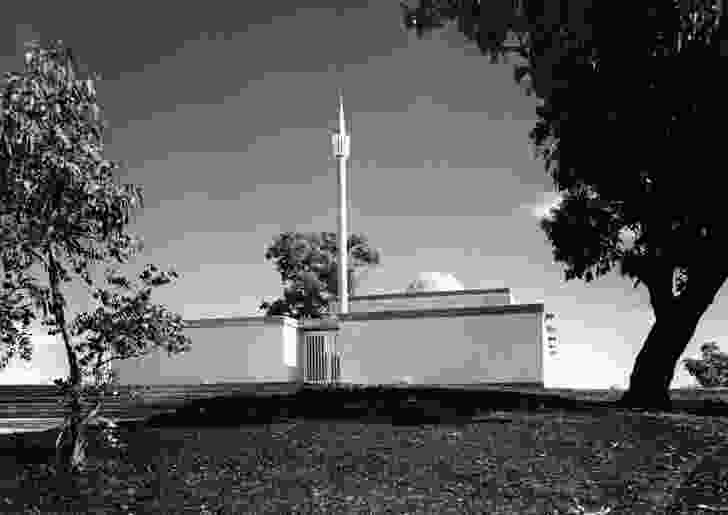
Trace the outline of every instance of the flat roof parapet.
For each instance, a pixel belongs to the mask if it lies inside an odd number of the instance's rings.
[[[298,323],[295,319],[285,316],[248,316],[244,317],[222,317],[185,320],[184,321],[187,328],[207,328],[227,326],[283,325],[285,326],[298,327]]]
[[[408,318],[449,317],[484,315],[494,315],[528,313],[544,313],[544,304],[538,303],[536,304],[502,305],[494,306],[462,307],[449,308],[411,309],[382,311],[360,312],[353,312],[339,315],[340,320],[345,321],[374,320]]]
[[[360,296],[350,296],[349,301],[366,300],[377,300],[419,297],[446,296],[461,295],[508,295],[511,293],[509,288],[497,288],[495,289],[475,289],[453,290],[432,291],[414,292],[403,292],[379,294]]]

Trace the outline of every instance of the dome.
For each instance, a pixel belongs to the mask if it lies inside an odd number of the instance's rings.
[[[412,293],[416,292],[437,291],[445,291],[464,290],[464,285],[451,274],[445,274],[437,272],[430,272],[428,273],[420,273],[417,278],[408,285],[406,291]]]

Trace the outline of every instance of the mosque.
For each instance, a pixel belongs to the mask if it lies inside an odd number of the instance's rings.
[[[402,383],[437,385],[497,384],[544,387],[545,323],[544,303],[516,304],[509,289],[467,289],[451,274],[421,273],[400,291],[393,293],[348,297],[347,271],[347,204],[346,166],[350,143],[344,122],[343,101],[339,100],[339,130],[332,135],[333,153],[338,165],[339,189],[339,282],[342,292],[329,318],[299,321],[285,316],[230,317],[187,320],[185,332],[192,340],[192,350],[172,357],[161,351],[139,358],[114,362],[120,384],[133,385],[191,385],[229,383],[349,383],[368,385]]]
[[[139,358],[115,362],[121,384],[144,385],[193,385],[223,383],[317,383],[392,384],[401,383],[441,385],[500,384],[544,387],[544,304],[515,304],[509,289],[462,289],[452,276],[432,273],[419,275],[402,292],[350,297],[350,311],[330,319],[299,321],[286,317],[239,317],[187,320],[186,332],[192,340],[192,350],[172,357],[161,351]]]

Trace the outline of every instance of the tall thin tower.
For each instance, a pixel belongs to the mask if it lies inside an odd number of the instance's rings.
[[[346,131],[343,104],[343,97],[340,91],[339,97],[338,130],[332,135],[333,155],[337,162],[339,193],[338,242],[338,273],[339,295],[339,313],[345,314],[349,312],[348,285],[348,233],[347,220],[348,206],[347,183],[347,163],[350,153],[350,137]]]

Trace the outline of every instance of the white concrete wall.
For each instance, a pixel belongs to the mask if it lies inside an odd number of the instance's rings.
[[[341,353],[341,375],[343,381],[364,384],[390,384],[403,377],[411,377],[413,383],[428,384],[515,383],[544,383],[543,367],[545,354],[542,304],[439,310],[421,310],[381,313],[353,313],[326,324],[339,325],[338,346]],[[302,350],[303,334],[295,320],[284,317],[249,317],[187,321],[186,333],[192,340],[191,352],[169,357],[163,350],[142,358],[115,363],[122,384],[174,385],[235,382],[296,382],[302,380]]]
[[[366,384],[387,384],[409,375],[414,383],[437,384],[508,383],[543,383],[543,305],[505,307],[458,310],[468,315],[452,316],[433,316],[421,310],[416,317],[404,316],[400,311],[400,317],[353,314],[340,323],[338,346],[341,351],[341,369],[343,381]]]
[[[297,342],[295,321],[284,317],[248,317],[244,318],[213,319],[188,321],[185,333],[192,339],[192,349],[186,353],[170,356],[164,351],[154,353],[145,357],[117,362],[121,384],[195,384],[223,382],[286,382],[295,380],[299,374],[296,351]]]

